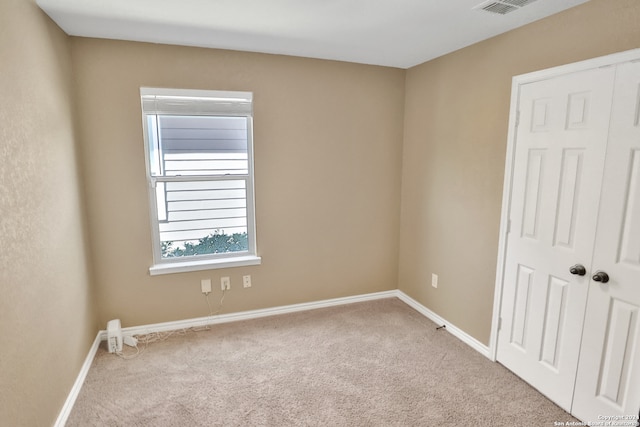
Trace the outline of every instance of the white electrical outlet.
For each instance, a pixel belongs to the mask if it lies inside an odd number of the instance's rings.
[[[221,290],[230,290],[230,278],[228,277],[222,277],[221,280]]]
[[[211,279],[202,279],[201,282],[201,289],[202,293],[206,294],[211,293],[212,288],[211,285]]]
[[[249,275],[244,275],[243,278],[243,287],[245,288],[249,288],[252,286],[251,281],[251,276]]]
[[[432,274],[432,287],[437,288],[438,286],[438,275],[436,274]]]

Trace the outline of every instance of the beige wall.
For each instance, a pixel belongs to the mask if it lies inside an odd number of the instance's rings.
[[[298,58],[151,44],[74,38],[72,47],[82,145],[82,161],[86,178],[88,215],[101,324],[118,316],[125,327],[208,315],[208,308],[199,287],[201,278],[214,279],[213,303],[218,301],[220,276],[230,275],[233,287],[225,298],[222,313],[283,305],[395,289],[397,285],[397,265],[405,71],[404,70]],[[260,266],[152,276],[147,271],[152,262],[150,227],[139,97],[140,86],[254,91],[255,180],[258,250],[264,261]],[[242,274],[252,274],[253,287],[244,290],[240,282]]]
[[[2,342],[0,353],[0,424],[10,426],[50,426],[56,418],[74,382],[98,329],[89,284],[89,272],[83,232],[83,218],[77,169],[72,107],[70,47],[68,37],[52,23],[33,1],[17,0],[1,0],[0,5],[0,195],[0,239],[3,243],[0,258],[0,335]]]
[[[584,5],[407,70],[402,190],[401,237],[399,288],[438,314],[485,344],[489,343],[494,290],[511,84],[511,76],[638,47],[640,43],[640,3],[636,0],[592,0]],[[431,288],[431,272],[439,275],[439,288]]]

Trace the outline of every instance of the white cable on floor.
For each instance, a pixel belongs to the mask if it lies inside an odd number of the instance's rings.
[[[124,360],[128,360],[136,358],[145,351],[149,344],[166,340],[174,334],[183,335],[189,332],[197,332],[210,329],[209,325],[205,325],[204,327],[193,327],[163,332],[153,332],[145,334],[134,335],[137,341],[137,344],[144,344],[141,350],[138,345],[135,346],[136,352],[130,355],[126,354],[122,351],[114,353]],[[219,314],[222,308],[223,302],[227,291],[223,289],[221,298],[219,302],[217,311],[214,313],[209,300],[209,293],[205,293],[206,302],[209,309],[209,317],[213,317]]]

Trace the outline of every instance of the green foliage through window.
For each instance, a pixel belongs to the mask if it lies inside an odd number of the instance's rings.
[[[240,233],[234,233],[230,235],[215,232],[215,233],[200,239],[196,242],[185,242],[183,247],[175,247],[173,241],[166,241],[162,242],[162,257],[165,258],[226,253],[231,252],[248,251],[248,237],[246,232]]]

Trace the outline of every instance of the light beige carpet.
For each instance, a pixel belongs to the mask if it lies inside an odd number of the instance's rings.
[[[493,363],[444,330],[436,331],[436,325],[396,298],[212,326],[208,331],[174,335],[165,341],[152,344],[136,359],[124,360],[107,352],[104,344],[98,352],[68,421],[67,426],[519,426],[553,426],[555,422],[577,421],[498,363]]]

